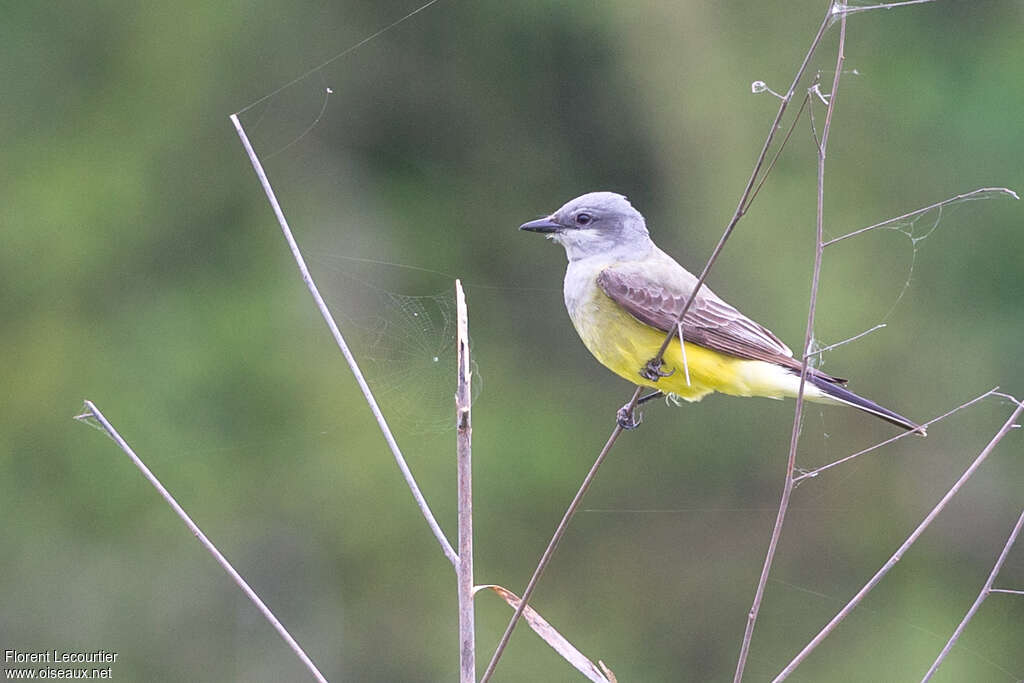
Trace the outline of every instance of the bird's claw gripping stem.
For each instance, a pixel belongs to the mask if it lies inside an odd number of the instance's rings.
[[[651,358],[639,372],[641,376],[653,382],[657,382],[660,378],[670,376],[675,373],[675,368],[668,372],[662,370],[664,364],[663,360]]]
[[[637,428],[642,422],[642,416],[633,408],[627,403],[617,410],[616,417],[617,424],[624,430],[632,430]]]

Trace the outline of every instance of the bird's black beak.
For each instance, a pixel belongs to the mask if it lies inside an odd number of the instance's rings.
[[[555,222],[554,222],[550,216],[525,223],[520,226],[520,230],[530,231],[544,233],[552,233],[561,230],[563,226]]]

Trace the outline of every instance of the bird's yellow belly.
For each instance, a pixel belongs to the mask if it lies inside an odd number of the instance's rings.
[[[678,336],[674,337],[666,349],[662,371],[672,373],[656,382],[646,379],[639,372],[655,356],[665,338],[665,333],[638,321],[602,293],[597,293],[588,300],[579,303],[570,314],[576,330],[589,351],[606,367],[631,382],[676,395],[690,401],[696,401],[713,391],[742,396],[762,396],[778,398],[792,394],[789,377],[783,377],[781,368],[765,362],[745,360],[685,342],[685,358]]]

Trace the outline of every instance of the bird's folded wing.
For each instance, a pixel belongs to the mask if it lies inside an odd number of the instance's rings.
[[[766,361],[799,370],[801,363],[792,357],[792,351],[769,330],[745,316],[704,286],[684,316],[682,323],[682,333],[685,340],[716,351],[745,359]],[[672,289],[651,278],[639,269],[610,266],[599,273],[597,283],[603,292],[641,322],[666,332],[678,332],[676,325],[679,315],[693,289],[688,278],[685,285]],[[832,381],[843,381],[811,368],[810,373]]]

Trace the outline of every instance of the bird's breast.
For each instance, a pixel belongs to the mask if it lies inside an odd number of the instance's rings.
[[[566,273],[564,293],[566,307],[573,325],[587,349],[604,365],[618,374],[632,381],[640,379],[637,373],[644,363],[655,354],[663,335],[638,321],[608,297],[597,284],[597,276],[608,263],[592,265],[584,261],[572,262]]]
[[[591,263],[587,260],[569,262],[566,272],[563,289],[564,299],[567,311],[574,324],[579,330],[578,318],[593,313],[597,304],[595,297],[601,293],[596,282],[597,276],[603,267],[599,264]]]

